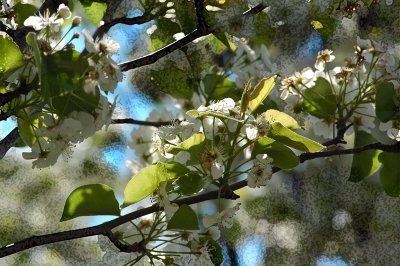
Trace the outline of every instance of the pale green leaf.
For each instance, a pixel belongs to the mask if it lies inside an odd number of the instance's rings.
[[[176,154],[180,151],[187,151],[192,147],[196,145],[198,145],[203,142],[205,138],[204,134],[200,133],[196,133],[189,138],[178,145],[170,148],[167,153]]]
[[[174,179],[184,175],[190,171],[188,168],[176,162],[168,163],[162,163],[160,162],[156,164],[148,166],[142,169],[135,175],[130,180],[125,188],[124,195],[124,204],[120,207],[124,208],[141,200],[152,194],[158,187],[160,183],[166,181]]]
[[[295,119],[289,115],[286,114],[277,110],[271,109],[269,110],[268,110],[262,114],[269,123],[271,124],[275,122],[279,122],[280,123],[284,126],[290,129],[297,129],[301,128]]]
[[[278,75],[272,75],[271,77],[265,78],[258,83],[252,92],[249,97],[248,104],[248,106],[251,112],[254,112],[262,103],[267,97],[274,87],[277,76]]]
[[[19,48],[17,44],[5,33],[4,32],[0,32],[0,75],[1,75],[6,72],[13,70],[23,65],[24,62],[22,53],[21,53]]]
[[[76,189],[71,193],[67,199],[65,204],[64,209],[62,216],[61,221],[65,221],[71,219],[82,216],[105,215],[113,215],[118,216],[120,215],[120,211],[118,202],[115,197],[114,191],[108,186],[103,184],[88,184],[80,187]]]
[[[298,134],[287,128],[280,123],[277,122],[272,124],[271,129],[268,135],[269,137],[274,139],[288,146],[302,151],[311,152],[316,152],[322,150],[324,146],[317,142]]]

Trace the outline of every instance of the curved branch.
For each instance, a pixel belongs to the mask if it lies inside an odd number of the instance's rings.
[[[39,236],[34,236],[7,246],[0,248],[0,257],[4,257],[25,250],[35,247],[51,243],[97,235],[105,235],[123,252],[140,251],[140,242],[129,246],[121,244],[112,234],[111,229],[128,222],[146,215],[162,210],[163,208],[155,204],[149,207],[137,210],[133,212],[96,226],[62,232]],[[360,147],[350,149],[327,151],[312,153],[302,153],[299,157],[301,163],[312,159],[349,154],[355,154],[370,150],[380,150],[389,152],[400,153],[400,141],[395,144],[389,145],[378,143],[374,143]],[[247,186],[247,180],[242,180],[231,185],[220,193],[218,190],[208,192],[174,201],[179,205],[185,204],[190,205],[201,202],[220,198],[231,199],[237,199],[238,196],[232,192]],[[273,173],[282,170],[274,166]]]
[[[205,36],[213,32],[218,29],[218,25],[212,27],[208,27],[203,16],[202,9],[203,1],[196,1],[196,13],[198,17],[198,22],[201,27],[196,29],[188,34],[182,38],[162,48],[155,52],[145,56],[119,64],[121,71],[126,71],[154,63],[163,57],[181,48],[190,43],[198,38]],[[262,11],[267,6],[263,3],[250,9],[243,14],[245,17],[254,15]],[[231,19],[236,19],[235,17]]]

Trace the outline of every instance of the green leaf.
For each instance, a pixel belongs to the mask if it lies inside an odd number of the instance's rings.
[[[18,46],[6,33],[2,32],[0,32],[0,78],[3,73],[4,73],[15,69],[23,65],[24,62],[22,53],[20,51]]]
[[[240,113],[243,114],[246,112],[248,104],[249,97],[249,93],[252,85],[252,79],[250,79],[245,85],[241,98],[241,100]]]
[[[200,239],[200,243],[206,246],[211,260],[213,264],[213,265],[218,266],[222,264],[223,260],[223,255],[221,246],[214,240],[210,237],[201,237]]]
[[[215,100],[220,100],[229,97],[235,96],[237,90],[236,87],[235,83],[228,78],[226,78],[223,76],[215,74],[206,74],[203,80],[204,85],[205,87],[205,91],[209,97]],[[232,98],[236,98],[238,97],[234,97]]]
[[[35,130],[41,126],[43,124],[38,120],[39,114],[36,114],[29,116],[21,111],[17,119],[18,131],[20,134],[21,138],[25,144],[31,147],[37,140],[37,138],[35,134]]]
[[[303,107],[304,111],[305,111],[316,117],[321,118],[331,118],[335,116],[337,106],[336,105],[337,100],[331,89],[330,83],[325,79],[321,77],[318,77],[315,83],[315,86],[305,90],[303,96],[304,96]]]
[[[105,12],[107,8],[107,4],[93,1],[88,2],[90,3],[82,3],[88,18],[89,18],[90,22],[94,24],[96,26],[98,26],[100,22],[103,18]]]
[[[273,159],[273,165],[285,170],[293,169],[295,167],[300,163],[299,159],[292,150],[284,145],[273,139],[266,137],[261,137],[255,142],[253,150],[251,156],[254,160],[258,154],[266,154]]]
[[[382,152],[378,150],[369,150],[358,154],[354,154],[352,164],[349,180],[353,182],[358,182],[369,176],[373,174],[378,170],[381,165],[378,160],[378,156]],[[375,139],[369,134],[363,131],[355,131],[355,138],[354,147],[359,147],[375,142]]]
[[[390,196],[395,197],[399,196],[400,192],[400,169],[399,165],[400,159],[400,154],[396,153],[382,152],[377,159],[382,163],[382,167],[380,170],[380,179],[383,187],[386,193]]]
[[[19,25],[22,26],[27,18],[31,16],[34,16],[36,12],[38,9],[34,5],[18,3],[17,4],[13,6],[13,8],[16,14],[15,18],[15,22]]]
[[[250,95],[249,98],[248,106],[251,112],[253,112],[259,107],[269,94],[272,90],[274,88],[277,75],[272,75],[271,77],[265,78],[258,83],[255,88]]]
[[[198,219],[196,214],[191,207],[183,203],[171,218],[167,226],[167,230],[199,230],[199,226]]]
[[[321,33],[324,37],[328,37],[333,35],[335,31],[336,27],[336,19],[330,16],[329,11],[327,12],[322,11],[319,7],[315,5],[310,1],[309,0],[307,5],[310,11],[309,10],[310,18],[310,22],[314,29]]]
[[[100,96],[99,94],[86,93],[83,89],[81,78],[86,73],[88,66],[87,60],[83,57],[81,57],[79,52],[70,50],[66,51],[60,51],[52,55],[42,56],[42,62],[41,85],[41,93],[44,99],[53,107],[57,110],[58,115],[65,116],[74,111],[85,111],[90,112],[94,110],[98,107]]]
[[[278,122],[272,124],[271,129],[268,135],[270,137],[288,146],[302,151],[311,152],[316,152],[322,150],[324,146],[312,140],[298,134],[287,128],[280,123]]]
[[[196,87],[195,83],[192,77],[189,72],[181,69],[176,66],[171,62],[170,66],[161,70],[151,70],[150,75],[150,79],[153,84],[163,92],[168,94],[176,98],[191,99],[193,92]]]
[[[393,84],[390,82],[381,82],[383,83],[379,83],[376,87],[376,115],[379,119],[379,120],[383,122],[387,122],[391,120],[399,111],[399,106],[397,106],[396,101],[396,95]]]
[[[177,178],[184,175],[190,171],[188,168],[176,162],[168,163],[162,163],[160,162],[156,164],[148,166],[142,169],[135,175],[130,180],[125,188],[124,195],[124,204],[120,207],[124,208],[137,202],[145,198],[153,193],[158,187],[160,183],[166,181]]]
[[[271,109],[262,114],[269,123],[271,124],[275,122],[279,122],[284,126],[290,129],[299,129],[301,128],[295,119],[289,115],[286,114],[277,110]]]
[[[109,186],[102,184],[88,184],[80,187],[76,189],[71,193],[66,201],[63,212],[62,217],[60,221],[64,221],[78,217],[82,216],[105,215],[113,215],[118,216],[120,215],[120,211],[118,202],[115,197],[114,192]]]
[[[162,48],[168,44],[174,42],[175,40],[173,37],[173,35],[179,32],[181,32],[181,30],[179,26],[176,22],[171,21],[170,19],[164,18],[163,17],[156,20],[157,24],[157,28],[154,33],[150,35],[151,41],[151,52],[153,52],[157,50]]]
[[[212,33],[219,41],[223,43],[226,47],[227,48],[231,50],[233,50],[231,46],[235,46],[234,44],[230,42],[226,35],[224,31],[216,31]]]
[[[196,172],[190,172],[176,179],[172,184],[174,188],[174,192],[178,193],[178,194],[187,196],[192,195],[198,192],[206,186],[209,184]]]
[[[26,40],[29,45],[32,49],[35,63],[36,66],[38,71],[39,81],[41,84],[42,72],[42,60],[41,53],[37,40],[37,34],[34,32],[29,32],[26,37]]]
[[[227,119],[232,120],[238,122],[244,122],[242,121],[232,117],[218,112],[210,111],[200,111],[200,112],[196,110],[190,110],[186,112],[186,114],[195,118],[201,118],[209,116],[214,117],[216,117],[222,119]]]
[[[171,148],[167,153],[176,154],[180,151],[187,151],[194,146],[198,145],[203,142],[205,138],[204,134],[200,133],[196,133],[189,138],[178,145]]]

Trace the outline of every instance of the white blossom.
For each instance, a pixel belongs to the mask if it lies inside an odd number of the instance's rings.
[[[251,188],[265,186],[267,183],[271,178],[273,173],[272,170],[272,166],[271,164],[273,160],[270,158],[268,158],[264,155],[259,153],[253,163],[253,167],[250,169],[247,180],[248,186]]]
[[[317,57],[315,65],[315,68],[321,71],[323,71],[327,62],[330,62],[334,60],[336,56],[332,55],[333,51],[328,49],[324,49],[326,50],[319,51]]]
[[[44,14],[40,14],[40,13],[36,16],[31,16],[27,18],[24,22],[24,26],[31,27],[32,27],[37,31],[47,28],[49,29],[51,33],[58,33],[64,21],[62,18],[58,18],[58,14],[53,13],[51,15],[48,9]]]
[[[233,225],[233,218],[236,213],[239,209],[241,204],[239,203],[234,206],[235,207],[225,209],[221,212],[211,216],[205,216],[203,219],[203,225],[207,228],[217,224],[222,227],[227,228],[231,228]]]

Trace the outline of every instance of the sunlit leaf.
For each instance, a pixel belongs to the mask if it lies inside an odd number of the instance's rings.
[[[203,142],[205,138],[204,134],[200,133],[196,133],[189,138],[178,145],[173,147],[169,150],[168,149],[168,153],[175,154],[176,154],[180,151],[187,151],[192,147],[196,145],[198,145]]]
[[[76,189],[71,193],[67,199],[65,204],[64,209],[62,216],[61,221],[65,221],[71,219],[82,216],[105,215],[113,215],[118,216],[120,215],[120,211],[118,202],[115,197],[114,192],[109,186],[102,184],[88,184],[80,187]]]
[[[272,124],[271,129],[268,135],[269,137],[274,139],[288,146],[302,151],[311,152],[316,152],[321,150],[325,147],[319,143],[298,134],[287,128],[280,123],[277,122]]]
[[[19,116],[17,119],[18,131],[20,135],[21,138],[25,144],[31,147],[37,140],[37,138],[35,134],[36,129],[41,125],[41,122],[39,121],[38,114],[34,114],[29,116],[26,114],[22,112],[20,112]]]
[[[152,194],[158,187],[161,182],[170,180],[184,175],[190,171],[188,168],[176,162],[166,163],[162,163],[160,162],[156,164],[148,166],[142,169],[135,175],[131,179],[126,186],[124,192],[124,204],[120,207],[124,208],[141,200]]]
[[[0,32],[0,76],[4,73],[15,69],[23,65],[24,61],[23,56],[18,46],[6,33],[2,32]]]
[[[198,219],[196,214],[191,207],[185,204],[184,204],[179,207],[179,208],[173,215],[168,223],[167,228],[169,230],[198,230],[199,226]]]
[[[267,97],[274,87],[277,76],[278,75],[272,75],[271,77],[265,78],[258,83],[255,87],[251,94],[250,94],[248,102],[248,106],[251,112],[254,112],[262,103]]]
[[[279,122],[280,123],[284,126],[290,129],[299,129],[300,127],[296,120],[292,117],[291,116],[277,110],[271,109],[262,114],[269,123],[271,124],[275,122]]]

